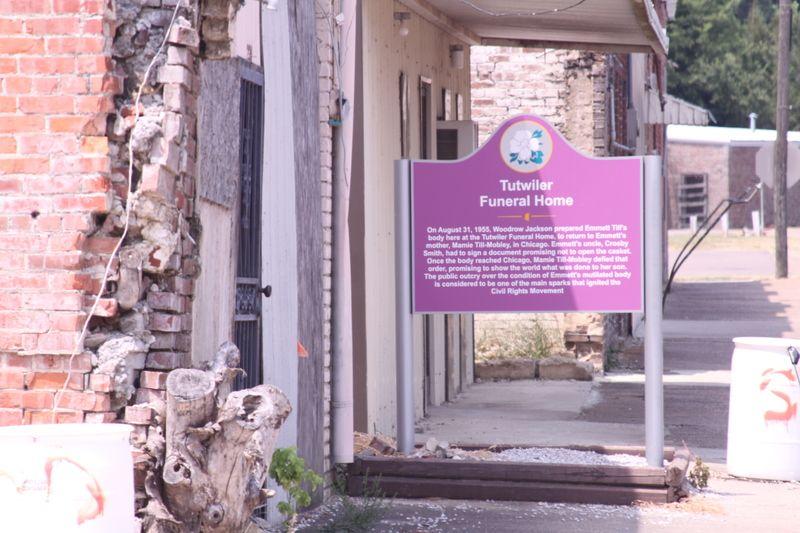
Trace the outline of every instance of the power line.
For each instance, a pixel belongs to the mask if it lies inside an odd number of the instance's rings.
[[[492,17],[528,17],[550,15],[566,12],[583,4],[589,0],[579,0],[573,4],[562,8],[555,8],[538,11],[531,11],[527,12],[521,11],[496,12],[478,5],[471,0],[459,0],[460,2],[476,11]]]

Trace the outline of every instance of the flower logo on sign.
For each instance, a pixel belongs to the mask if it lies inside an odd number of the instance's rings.
[[[533,130],[521,130],[516,132],[514,136],[510,141],[510,148],[509,157],[510,162],[520,165],[534,164],[541,165],[544,157],[543,144],[541,140],[543,136],[543,130],[537,128]]]
[[[508,167],[520,173],[530,173],[538,171],[548,163],[553,151],[553,142],[549,132],[542,124],[532,120],[520,120],[507,126],[500,139],[500,155]]]

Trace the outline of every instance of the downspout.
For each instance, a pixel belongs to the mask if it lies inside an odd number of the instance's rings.
[[[338,100],[339,122],[333,129],[333,207],[332,250],[332,297],[333,301],[332,330],[332,460],[335,464],[352,463],[354,450],[353,355],[351,260],[348,222],[353,140],[353,97],[355,90],[356,47],[358,0],[341,0],[341,18],[337,17],[338,31],[333,35],[335,72],[338,77],[339,89]]]
[[[617,55],[609,54],[610,61],[608,61],[609,73],[610,114],[611,132],[611,147],[629,154],[635,154],[636,148],[617,142],[616,131],[616,115],[615,111],[616,89],[616,77],[614,71],[615,66],[611,63],[618,63]],[[630,59],[628,65],[628,76],[630,79]]]

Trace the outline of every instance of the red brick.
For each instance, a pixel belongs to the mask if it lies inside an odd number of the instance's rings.
[[[0,57],[0,74],[6,74],[13,73],[17,72],[17,62],[16,58],[10,58]]]
[[[37,350],[42,353],[48,354],[63,353],[69,354],[76,348],[77,335],[72,332],[49,332],[40,334],[37,341]]]
[[[54,74],[75,72],[76,66],[76,61],[75,57],[19,57],[19,72],[23,73],[38,74]]]
[[[70,356],[66,355],[34,355],[31,368],[35,370],[58,370],[65,371],[68,369]],[[91,358],[88,354],[79,354],[74,357],[72,361],[72,371],[84,373],[92,371]]]
[[[0,254],[0,270],[21,270],[25,268],[25,260],[24,256],[20,255],[6,254]]]
[[[13,96],[0,96],[0,113],[14,113],[17,109],[17,98]]]
[[[133,405],[125,407],[124,422],[134,425],[148,425],[152,422],[154,415],[153,409],[147,405]]]
[[[52,95],[57,93],[59,83],[59,79],[56,75],[51,77],[37,77],[32,79],[32,93],[44,95]]]
[[[22,391],[22,406],[27,409],[52,409],[53,405],[53,397],[54,393],[52,392],[37,390],[30,391]]]
[[[81,138],[81,142],[80,151],[86,153],[91,153],[104,154],[108,153],[108,139],[104,136],[85,136]]]
[[[0,178],[0,193],[17,193],[22,191],[22,180],[19,178]],[[0,153],[2,153],[1,149]]]
[[[49,154],[58,152],[73,153],[77,152],[78,148],[78,142],[74,135],[52,134],[29,134],[17,136],[20,154]]]
[[[81,185],[82,179],[80,175],[72,176],[62,176],[40,175],[26,179],[26,192],[30,194],[45,194],[49,196],[56,194],[71,193],[77,193],[81,192]]]
[[[60,156],[52,158],[51,163],[51,173],[56,174],[87,173],[108,172],[110,167],[110,161],[108,157],[102,156],[93,156],[83,155],[81,156]]]
[[[95,53],[102,53],[104,46],[104,39],[101,37],[81,36],[79,37],[48,37],[46,40],[46,49],[48,54],[72,54]]]
[[[30,372],[25,374],[25,378],[26,388],[32,390],[49,390],[53,391],[60,390],[64,385],[67,380],[68,373],[62,372]],[[82,391],[84,387],[84,375],[81,373],[74,372],[68,376],[70,377],[66,387],[69,389]]]
[[[24,374],[20,369],[0,368],[0,389],[24,389]]]
[[[51,327],[53,330],[60,331],[77,331],[81,329],[85,320],[85,314],[69,313],[65,313],[61,314],[50,314]],[[52,281],[48,284],[52,287]]]
[[[193,279],[179,276],[176,276],[166,281],[166,286],[169,291],[182,295],[191,295],[193,292]]]
[[[90,86],[89,85],[90,91],[98,93],[104,93],[119,94],[122,92],[124,83],[122,77],[107,73],[102,75],[95,75],[91,77]]]
[[[20,174],[43,173],[48,171],[49,165],[49,159],[44,157],[12,156],[12,157],[0,159],[0,174],[4,173],[11,174]],[[4,120],[0,117],[0,121]]]
[[[84,76],[64,76],[59,81],[58,88],[59,86],[59,92],[63,94],[76,95],[86,94],[89,89],[89,80]]]
[[[72,290],[89,291],[92,285],[92,279],[90,275],[78,272],[57,272],[48,274],[48,287],[52,290],[57,291]],[[64,330],[63,324],[71,324],[72,320],[65,322],[53,322],[53,327],[57,329]]]
[[[144,388],[139,388],[136,392],[134,401],[137,403],[149,403],[162,401],[166,401],[166,392],[164,391]]]
[[[90,15],[94,15],[103,14],[106,8],[106,4],[105,0],[82,0],[82,4],[83,12]]]
[[[0,332],[0,350],[9,351],[30,351],[35,349],[38,334],[32,333],[6,332]]]
[[[0,137],[0,153],[14,153],[16,150],[16,140],[12,137]]]
[[[25,294],[23,305],[27,308],[45,310],[78,311],[82,310],[83,299],[80,294],[62,292],[58,293],[53,292],[44,294]]]
[[[58,233],[50,235],[49,240],[48,250],[52,252],[60,252],[64,251],[69,252],[82,249],[86,236],[80,232],[71,232],[67,233]]]
[[[17,251],[32,252],[43,251],[46,245],[46,241],[47,237],[43,235],[21,234],[0,234],[0,251]]]
[[[4,18],[0,18],[0,34],[4,34],[8,35],[21,33],[22,29],[22,19]]]
[[[104,116],[91,114],[93,115],[80,115],[54,116],[48,117],[48,130],[54,133],[63,132],[70,132],[83,133],[89,135],[96,135],[105,133],[106,125]]]
[[[20,408],[0,408],[0,426],[21,425],[23,421],[23,410]]]
[[[140,373],[140,386],[146,388],[151,389],[162,390],[166,390],[166,383],[168,372],[161,372],[144,370]]]
[[[76,270],[84,267],[82,254],[78,252],[75,253],[54,253],[48,254],[44,257],[45,261],[44,265],[47,269],[70,270]]]
[[[35,311],[25,311],[19,310],[17,311],[4,311],[0,312],[0,329],[17,330],[31,332],[46,332],[50,326],[47,312]],[[28,288],[25,283],[20,283],[17,287],[24,288]],[[0,279],[5,278],[5,275],[0,274]],[[13,280],[16,276],[11,276]]]
[[[94,316],[103,317],[113,317],[118,315],[118,303],[116,299],[112,298],[100,298],[97,306],[94,312]],[[88,298],[86,307],[89,308],[93,303],[93,298]]]
[[[149,292],[147,296],[147,302],[150,307],[157,310],[170,311],[178,313],[182,313],[186,311],[186,298],[170,292],[160,291],[162,292]]]
[[[41,116],[29,116],[14,115],[10,116],[0,116],[0,133],[13,133],[36,132],[41,132],[44,127],[44,118]]]
[[[18,408],[23,406],[23,390],[13,390],[7,389],[5,390],[0,390],[0,408]]]
[[[38,13],[46,13],[50,11],[50,3],[42,0],[3,0],[0,4],[0,13],[14,15]]]
[[[54,413],[51,408],[47,410],[29,410],[25,412],[25,424],[41,424],[64,423],[82,423],[84,419],[83,411],[65,410],[59,410]]]
[[[81,33],[88,34],[98,34],[103,33],[103,19],[99,17],[95,17],[93,18],[84,18],[83,25]]]
[[[61,14],[62,13],[79,13],[81,5],[81,0],[53,0],[53,12]]]
[[[109,411],[111,403],[109,395],[105,393],[85,392],[65,391],[59,395],[58,404],[60,408],[71,409],[86,411]]]
[[[115,104],[111,95],[91,95],[89,96],[78,96],[74,97],[75,103],[74,109],[76,113],[107,113],[115,111]]]
[[[113,67],[111,59],[109,57],[102,55],[82,55],[77,58],[77,72],[90,74],[103,73],[110,71]]]
[[[94,228],[94,224],[91,215],[79,213],[77,214],[64,214],[62,220],[63,229],[68,230],[74,230],[87,231]]]
[[[31,37],[0,37],[0,54],[4,55],[21,54],[40,54],[44,52],[44,43],[43,39]]]
[[[187,358],[185,353],[177,352],[160,352],[152,351],[148,353],[146,361],[145,368],[153,370],[173,370],[173,369],[185,367]]]
[[[42,35],[65,34],[69,35],[78,33],[79,27],[79,17],[55,17],[53,18],[34,18],[26,20],[25,26],[27,33],[38,35]]]
[[[150,315],[149,326],[150,330],[165,332],[178,332],[182,330],[182,323],[181,316],[177,315],[172,315],[164,313],[153,313]]]
[[[23,370],[31,368],[32,364],[32,357],[10,353],[8,354],[0,354],[0,366],[1,366],[7,369],[12,369]]]
[[[5,94],[11,95],[16,94],[26,94],[31,92],[32,84],[32,79],[27,76],[8,76],[4,78],[4,86]]]
[[[111,377],[107,374],[102,374],[94,373],[90,375],[90,386],[91,390],[98,392],[111,392],[113,389],[113,381]]]
[[[19,110],[25,113],[46,113],[50,114],[65,113],[69,113],[73,111],[74,102],[74,98],[70,96],[27,96],[23,97],[19,97]]]
[[[107,195],[89,194],[85,195],[76,195],[64,196],[56,198],[54,202],[55,209],[62,211],[77,211],[104,212],[108,211],[110,207],[110,200]]]

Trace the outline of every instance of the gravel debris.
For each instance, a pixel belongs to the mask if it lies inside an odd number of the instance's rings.
[[[495,454],[492,458],[487,456],[487,460],[560,464],[600,465],[636,467],[648,466],[645,457],[626,454],[601,454],[590,451],[583,451],[560,448],[513,448]]]

